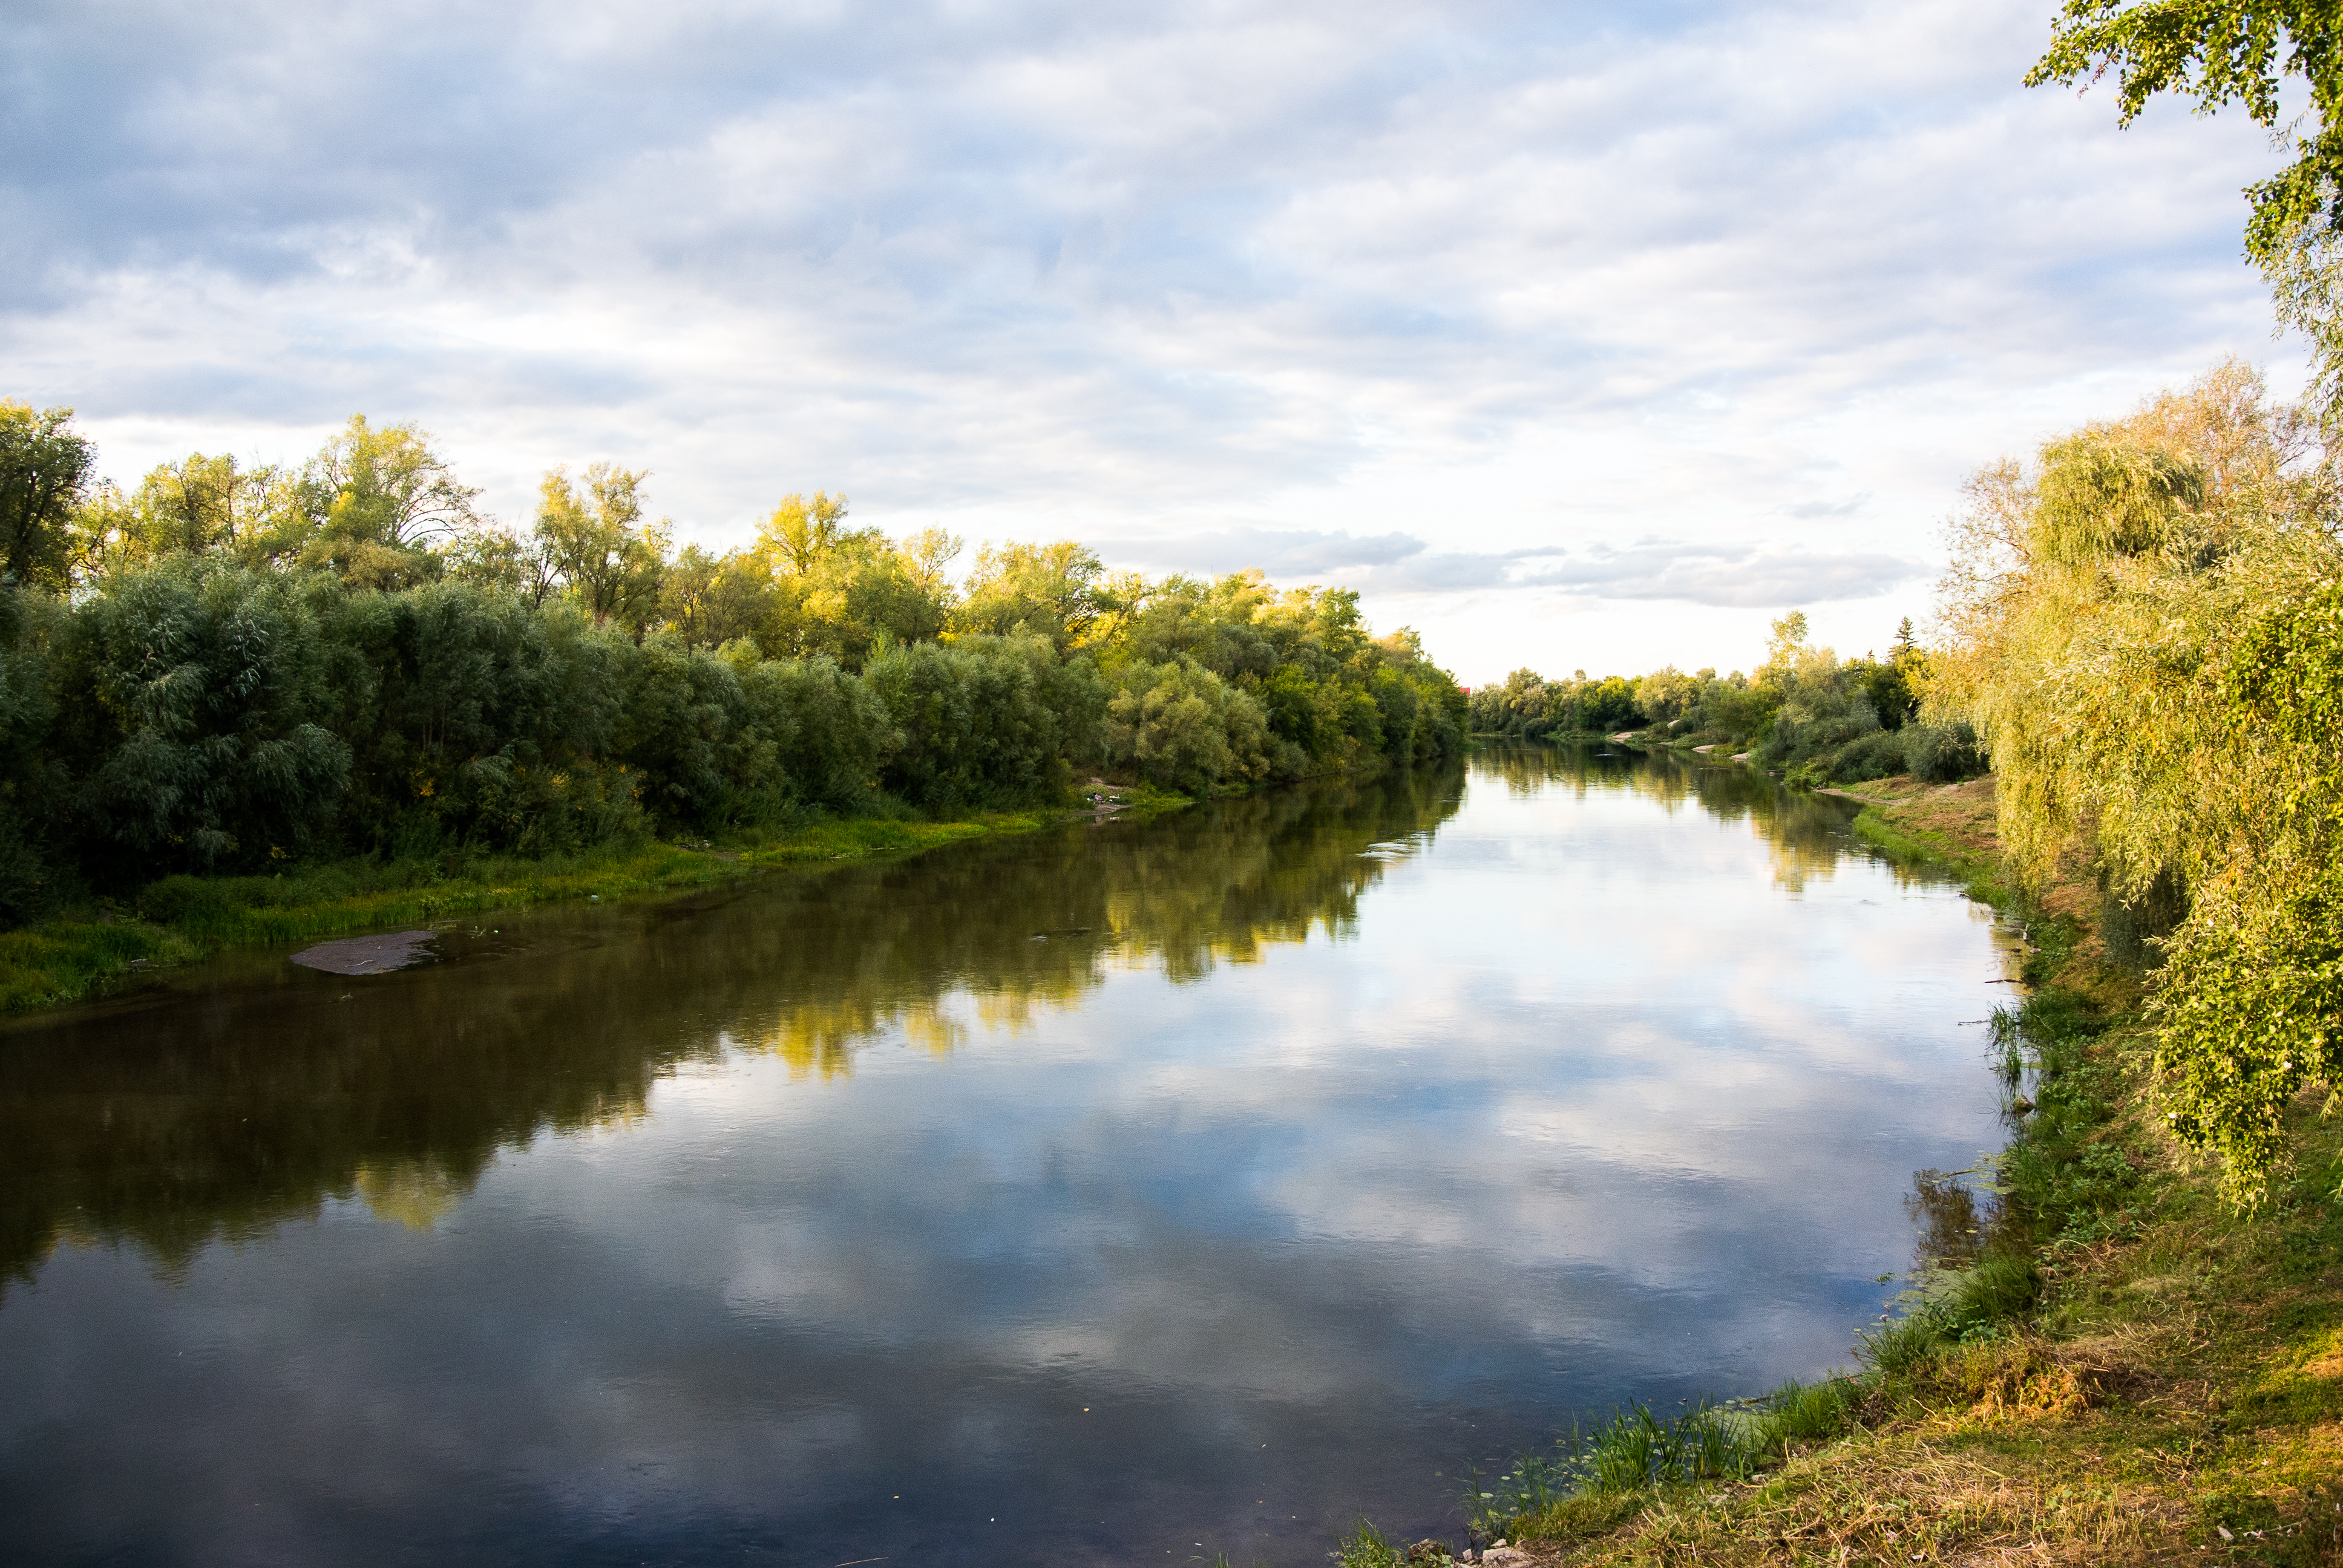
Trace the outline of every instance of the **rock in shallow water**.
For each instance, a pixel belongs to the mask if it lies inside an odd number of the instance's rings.
[[[427,950],[435,933],[427,930],[413,930],[341,940],[320,944],[290,956],[292,963],[337,975],[358,976],[388,972],[427,961],[438,956]]]

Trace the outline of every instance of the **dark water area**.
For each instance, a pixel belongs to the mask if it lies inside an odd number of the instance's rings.
[[[0,1559],[53,1563],[1034,1563],[1318,1562],[1363,1511],[1403,1536],[1459,1533],[1456,1478],[1624,1400],[1745,1394],[1839,1364],[1914,1255],[1914,1172],[1964,1168],[2001,1141],[1998,1093],[1979,1039],[2004,960],[1990,922],[1954,888],[1875,858],[1847,830],[1852,810],[1727,766],[1529,749],[1477,756],[1468,769],[1304,788],[1141,822],[1107,822],[759,883],[684,903],[499,915],[442,931],[443,961],[396,974],[340,978],[255,954],[109,1005],[16,1023],[0,1042]]]

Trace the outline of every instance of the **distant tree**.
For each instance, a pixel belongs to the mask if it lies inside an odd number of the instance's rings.
[[[299,498],[294,477],[274,465],[241,466],[232,455],[208,456],[198,452],[151,469],[135,491],[126,495],[109,484],[85,504],[75,519],[82,561],[92,570],[156,561],[169,555],[226,555],[256,564],[275,553],[287,538],[299,536]]]
[[[1072,540],[1042,545],[1011,543],[981,549],[953,622],[962,631],[1005,635],[1023,628],[1049,638],[1061,653],[1081,645],[1090,638],[1101,618],[1117,603],[1105,588],[1103,565],[1093,551]]]
[[[810,499],[796,493],[785,496],[760,528],[758,547],[772,557],[778,570],[801,578],[813,576],[842,550],[879,543],[883,538],[877,529],[850,530],[843,527],[850,505],[846,497],[817,492]]]
[[[963,550],[963,541],[940,528],[930,528],[902,541],[896,549],[905,569],[916,586],[936,604],[949,612],[956,594],[949,573],[950,565]]]
[[[660,603],[660,619],[674,629],[687,648],[714,648],[721,639],[710,638],[714,588],[720,576],[723,561],[698,545],[687,545],[676,554],[663,575]]]
[[[1900,665],[1918,658],[1920,655],[1911,618],[1907,615],[1900,620],[1891,649],[1891,659]]]
[[[297,484],[305,537],[277,542],[277,553],[297,553],[306,565],[332,568],[357,587],[396,587],[427,579],[441,568],[428,548],[480,524],[473,504],[479,491],[458,481],[427,434],[410,423],[374,427],[364,415],[353,415],[346,427],[308,462]]]
[[[66,587],[71,555],[67,528],[87,486],[96,460],[91,442],[67,427],[74,410],[60,407],[37,412],[25,403],[0,398],[0,578],[55,591]]]
[[[1685,715],[1700,699],[1704,683],[1669,666],[1645,676],[1634,683],[1634,704],[1653,723],[1667,725]]]
[[[1791,668],[1806,646],[1809,634],[1809,620],[1804,611],[1793,610],[1771,624],[1766,664],[1762,669],[1783,670]]]
[[[630,471],[599,461],[584,470],[582,488],[573,486],[565,469],[556,467],[542,481],[536,527],[537,542],[549,566],[598,626],[616,623],[639,632],[658,606],[671,525],[643,523],[640,487],[649,471]]]
[[[934,528],[898,546],[877,528],[847,528],[847,498],[818,492],[809,499],[797,493],[785,497],[760,528],[754,556],[769,571],[770,593],[759,609],[757,635],[769,651],[806,658],[825,655],[859,669],[880,644],[934,640],[944,628],[953,596],[947,566],[960,548],[959,539]],[[730,600],[745,603],[747,582],[737,578],[727,589]]]
[[[523,539],[501,526],[486,523],[466,528],[440,544],[437,553],[446,576],[452,580],[510,593],[537,608],[560,586],[557,568],[538,538]]]

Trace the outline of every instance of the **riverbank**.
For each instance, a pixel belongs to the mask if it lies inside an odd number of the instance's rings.
[[[1857,832],[1889,855],[1951,868],[2026,933],[2025,998],[1990,1020],[1991,1047],[2008,1085],[2012,1140],[1982,1189],[1923,1181],[1914,1201],[1941,1266],[1916,1278],[1907,1310],[1869,1334],[1851,1376],[1716,1417],[1719,1440],[1663,1483],[1557,1497],[1523,1481],[1556,1473],[1534,1462],[1469,1503],[1482,1543],[1502,1535],[1522,1548],[1513,1563],[1587,1564],[2343,1563],[2343,1118],[2322,1119],[2315,1097],[2289,1108],[2298,1161],[2263,1210],[2241,1214],[2222,1202],[2209,1171],[2165,1134],[2153,1088],[2153,1043],[2139,1020],[2141,978],[2108,960],[2092,869],[2072,864],[2039,897],[2027,897],[2004,873],[1992,831],[1992,779],[1935,788],[1905,778],[1864,786]],[[1422,1561],[1362,1533],[1343,1544],[1349,1568]]]
[[[454,855],[413,860],[347,859],[266,877],[165,878],[122,900],[92,900],[35,925],[0,933],[0,1017],[99,998],[165,969],[196,962],[228,949],[298,942],[405,927],[413,928],[485,910],[671,894],[733,882],[772,869],[918,854],[941,846],[1115,814],[1151,815],[1192,804],[1188,797],[1140,786],[1093,786],[1094,802],[1081,807],[968,814],[940,821],[903,816],[816,820],[777,831],[746,831],[718,840],[640,842],[544,858]]]

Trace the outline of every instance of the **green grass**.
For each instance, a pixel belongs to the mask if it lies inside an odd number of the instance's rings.
[[[297,942],[419,925],[483,910],[678,893],[733,882],[775,869],[905,856],[970,839],[1036,830],[1085,813],[1059,809],[971,814],[947,821],[882,818],[817,821],[778,831],[737,833],[722,841],[645,842],[539,859],[454,855],[411,860],[354,859],[296,868],[274,876],[164,878],[121,902],[107,900],[0,936],[0,1016],[87,1000],[157,969],[196,961],[224,950]],[[1142,787],[1115,787],[1110,793],[1127,803],[1126,815],[1148,816],[1189,805],[1187,798]]]
[[[1863,808],[1852,824],[1855,835],[1895,859],[1909,865],[1932,865],[1953,872],[1963,879],[1967,897],[1999,910],[2011,910],[2026,902],[2016,884],[1990,857],[1968,851],[1939,834],[1902,825],[1891,815],[1893,809],[1872,805]]]

